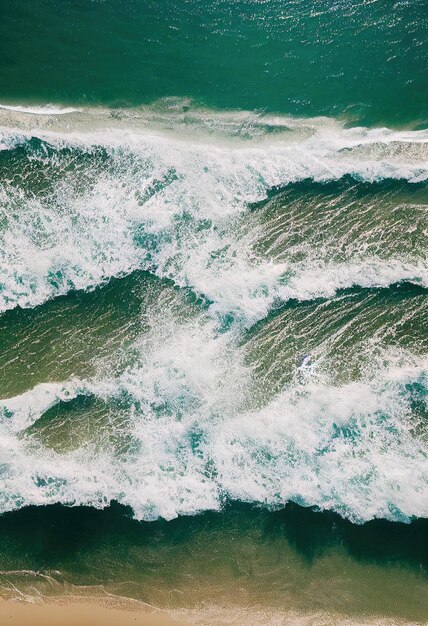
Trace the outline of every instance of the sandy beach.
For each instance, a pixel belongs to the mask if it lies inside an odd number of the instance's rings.
[[[0,626],[11,625],[16,626],[187,626],[195,625],[206,626],[226,626],[230,624],[238,626],[246,626],[250,624],[256,626],[419,626],[427,622],[411,621],[386,617],[365,615],[352,617],[335,613],[317,612],[281,611],[259,607],[219,606],[207,606],[192,610],[174,611],[174,618],[162,610],[139,602],[117,598],[58,597],[49,599],[45,604],[38,604],[0,599]],[[185,622],[180,616],[185,613]]]
[[[184,626],[184,622],[169,617],[162,612],[156,613],[151,610],[133,610],[121,607],[118,603],[113,604],[78,600],[61,600],[53,600],[46,604],[30,604],[12,601],[0,600],[0,622],[1,626],[8,624],[15,626],[129,626]]]

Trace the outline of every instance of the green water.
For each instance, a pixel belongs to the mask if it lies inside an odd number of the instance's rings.
[[[200,624],[426,623],[428,616],[428,300],[428,210],[428,6],[426,0],[397,1],[252,0],[176,1],[2,0],[0,10],[0,594],[5,597],[111,594],[147,602]]]
[[[235,505],[221,514],[206,514],[195,519],[183,518],[173,522],[137,523],[130,518],[130,512],[116,506],[103,512],[80,508],[68,510],[55,507],[44,509],[28,509],[15,515],[5,515],[1,520],[1,581],[11,598],[17,591],[12,587],[23,588],[30,584],[42,594],[84,594],[100,586],[110,593],[189,613],[201,604],[214,604],[221,617],[221,606],[232,612],[233,605],[254,607],[267,619],[290,612],[345,616],[367,620],[390,617],[423,623],[426,617],[427,569],[426,520],[420,520],[411,526],[392,525],[379,521],[363,526],[354,526],[331,514],[318,514],[291,506],[276,513]]]
[[[173,96],[191,98],[204,105],[219,108],[257,109],[301,115],[342,115],[372,124],[425,124],[428,118],[426,69],[428,12],[425,0],[390,2],[282,0],[261,1],[251,0],[196,2],[192,0],[154,2],[145,0],[89,2],[85,0],[25,0],[18,2],[4,0],[0,9],[0,79],[2,98],[9,101],[38,102],[105,103],[111,105],[133,105]]]

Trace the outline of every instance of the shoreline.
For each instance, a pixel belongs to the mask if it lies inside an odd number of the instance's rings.
[[[76,626],[187,626],[183,620],[174,618],[163,610],[141,602],[116,598],[58,596],[45,599],[42,603],[20,602],[22,601],[0,599],[0,624],[11,624],[15,626]]]
[[[47,605],[93,604],[139,615],[139,623],[151,625],[146,620],[154,615],[198,626],[262,626],[391,625],[427,624],[428,557],[425,540],[428,528],[428,520],[416,520],[409,525],[378,520],[357,526],[330,512],[319,513],[291,504],[281,511],[273,512],[235,503],[220,513],[208,513],[191,518],[182,517],[171,521],[137,522],[126,508],[116,503],[101,511],[85,507],[68,508],[57,505],[29,508],[0,516],[0,582],[4,599],[31,603],[25,620],[11,622],[24,626],[32,622],[32,609],[43,603]],[[81,626],[92,619],[82,613]],[[0,625],[11,623],[4,618]]]
[[[39,603],[0,598],[0,623],[15,626],[192,626],[246,626],[250,624],[257,626],[422,626],[428,622],[410,621],[388,617],[363,615],[359,617],[321,611],[309,612],[270,610],[260,607],[247,607],[208,605],[195,609],[183,609],[170,612],[139,601],[120,597],[76,596],[58,596],[44,599]]]

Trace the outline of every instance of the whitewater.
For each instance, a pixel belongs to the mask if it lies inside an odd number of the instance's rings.
[[[145,325],[117,354],[92,355],[93,372],[89,377],[77,371],[62,379],[39,376],[34,385],[0,400],[1,511],[57,503],[104,508],[113,500],[130,506],[137,519],[151,520],[220,509],[229,501],[251,502],[274,509],[291,502],[334,511],[357,523],[378,517],[401,522],[428,515],[428,456],[426,433],[428,374],[425,345],[410,346],[408,328],[427,323],[425,290],[428,286],[426,183],[428,179],[428,130],[353,127],[331,118],[297,118],[239,112],[219,113],[174,100],[147,107],[123,109],[0,106],[0,308],[6,321],[28,309],[41,310],[54,300],[66,305],[71,294],[93,292],[95,300],[110,281],[143,272],[138,293],[145,293],[154,280],[155,303],[142,300],[140,315]],[[327,330],[324,338],[311,342],[311,367],[302,375],[297,366],[319,328]],[[108,306],[101,304],[99,326],[109,339]],[[406,311],[397,300],[407,290],[415,303]],[[54,439],[69,419],[72,437]],[[82,413],[90,431],[80,437],[78,426]],[[295,341],[291,348],[280,347],[285,339]],[[338,375],[337,358],[347,376]],[[331,329],[336,314],[341,325]]]
[[[147,110],[140,116],[127,112],[115,123],[103,112],[52,114],[50,123],[70,131],[46,130],[49,108],[43,115],[42,131],[0,127],[0,140],[4,164],[0,194],[2,210],[0,273],[0,310],[35,306],[73,289],[87,289],[103,283],[113,276],[122,276],[140,268],[192,289],[212,303],[212,310],[220,315],[233,314],[249,325],[265,316],[273,305],[291,298],[304,299],[331,295],[338,289],[354,285],[382,286],[406,280],[427,286],[426,250],[382,258],[369,234],[363,233],[348,248],[345,258],[336,258],[334,240],[318,250],[309,239],[298,263],[292,255],[258,254],[254,251],[260,224],[250,215],[251,230],[245,222],[250,206],[265,199],[271,192],[308,179],[314,182],[337,181],[347,176],[359,181],[402,180],[417,184],[428,180],[428,131],[394,131],[386,129],[347,128],[331,119],[298,120],[222,114],[168,115],[161,117],[156,108],[150,128]],[[8,154],[22,166],[23,184],[17,185],[7,163]],[[19,113],[11,122],[34,126],[38,116]],[[104,125],[104,130],[80,132],[77,127]],[[190,127],[194,136],[183,137],[183,125]],[[50,172],[57,178],[55,185],[49,185]],[[167,126],[180,129],[166,132]],[[85,159],[84,168],[76,162]]]
[[[428,392],[428,362],[406,354],[386,352],[372,359],[361,379],[336,385],[324,369],[310,371],[303,379],[297,378],[270,401],[255,396],[252,369],[246,366],[243,351],[228,334],[216,335],[210,320],[181,323],[161,321],[165,314],[157,310],[153,327],[134,348],[138,354],[138,361],[114,378],[111,373],[97,379],[40,384],[23,394],[0,402],[2,475],[1,511],[8,511],[30,505],[64,504],[104,507],[114,500],[131,507],[136,518],[147,520],[197,514],[206,510],[219,510],[225,503],[236,500],[278,508],[289,502],[331,510],[358,523],[377,517],[404,522],[428,514],[428,458],[422,414],[417,420],[411,411],[415,403],[425,403]],[[69,445],[53,449],[37,437],[37,427],[49,428],[49,422],[78,419],[78,412],[60,413],[62,409],[86,397],[97,399],[98,407],[90,405],[85,419],[95,422],[95,430],[87,439],[79,437],[79,423],[71,428]]]

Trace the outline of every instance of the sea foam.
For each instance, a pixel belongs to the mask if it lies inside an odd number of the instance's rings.
[[[335,511],[357,523],[378,517],[403,521],[428,514],[428,453],[422,432],[423,418],[414,413],[414,407],[426,404],[428,381],[426,360],[403,353],[386,352],[371,361],[360,379],[337,385],[324,371],[313,368],[307,377],[298,377],[267,402],[254,394],[253,373],[232,333],[218,334],[211,319],[179,322],[156,314],[152,328],[133,348],[138,359],[117,376],[107,373],[90,380],[74,380],[40,385],[22,395],[0,402],[2,471],[1,511],[11,510],[32,504],[82,504],[104,508],[113,499],[132,507],[137,519],[153,520],[221,508],[228,499],[250,502],[272,508],[283,507],[287,501]],[[34,428],[52,406],[59,407],[85,395],[97,398],[120,424],[116,429],[108,417],[103,427],[97,426],[95,439],[80,443],[76,449],[60,451],[44,443]],[[116,444],[123,429],[126,433],[126,445]],[[61,419],[49,427],[61,429]]]
[[[43,115],[48,116],[62,115],[66,115],[72,113],[80,112],[81,109],[69,107],[57,107],[53,105],[37,106],[30,106],[12,105],[0,104],[0,109],[4,110],[18,113],[29,114],[39,116]]]
[[[278,135],[260,129],[260,119],[252,119],[248,138],[234,130],[240,119],[231,115],[228,128],[224,116],[215,119],[222,131],[216,135],[201,114],[186,137],[182,136],[183,118],[179,119],[180,132],[165,131],[167,117],[158,115],[155,125],[149,126],[146,117],[135,129],[125,114],[125,121],[101,116],[104,130],[81,131],[78,124],[68,131],[1,129],[1,140],[12,155],[19,150],[23,183],[16,183],[5,159],[1,198],[3,217],[0,265],[0,309],[35,306],[70,290],[91,288],[115,276],[124,275],[141,268],[190,288],[208,300],[215,315],[232,315],[248,326],[266,315],[270,308],[281,301],[333,295],[337,289],[357,284],[375,286],[404,280],[427,285],[426,249],[389,258],[365,246],[364,260],[361,253],[361,237],[343,260],[333,246],[308,249],[300,261],[255,253],[260,223],[249,217],[248,206],[266,199],[268,192],[307,179],[324,182],[351,176],[356,180],[373,182],[385,179],[402,179],[416,183],[428,179],[427,131],[394,131],[386,129],[345,128],[332,120],[268,121],[286,130]],[[36,168],[41,172],[30,186]]]

